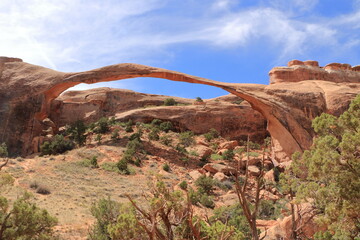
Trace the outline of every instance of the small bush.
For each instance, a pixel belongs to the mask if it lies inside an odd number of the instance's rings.
[[[209,194],[211,193],[213,188],[214,188],[215,182],[213,178],[202,175],[202,176],[198,178],[195,182],[195,185],[198,187],[199,191],[203,191],[204,193]]]
[[[261,155],[259,153],[255,152],[250,152],[247,154],[251,157],[258,157]]]
[[[128,165],[127,161],[126,161],[122,159],[120,160],[119,160],[117,164],[117,168],[118,168],[120,172],[126,175],[129,175],[130,173],[128,166]]]
[[[156,141],[159,140],[160,136],[159,138],[159,129],[157,128],[152,128],[152,129],[149,134],[149,139],[152,140]]]
[[[205,139],[209,142],[215,138],[218,138],[219,136],[219,134],[216,129],[212,128],[211,128],[209,132],[205,134],[204,135]]]
[[[186,181],[182,181],[179,185],[180,188],[184,190],[187,190],[188,185]]]
[[[177,144],[175,148],[178,152],[183,154],[187,154],[187,150],[182,146],[183,145]]]
[[[231,149],[226,150],[223,154],[223,159],[225,160],[229,160],[229,161],[233,160],[234,156],[235,155],[233,150]]]
[[[109,120],[105,117],[103,117],[99,119],[95,125],[96,125],[95,129],[94,130],[95,133],[102,134],[107,133],[109,130]]]
[[[98,144],[101,144],[102,136],[100,133],[96,135],[95,140],[95,142],[96,140]]]
[[[164,171],[169,172],[170,172],[170,166],[166,163],[165,163],[162,168],[163,168]]]
[[[199,156],[199,153],[194,150],[192,150],[188,153],[192,156]]]
[[[42,145],[41,146],[41,155],[47,155],[56,154],[60,154],[65,152],[74,148],[74,143],[70,140],[64,138],[64,136],[60,135],[55,135],[53,139],[49,142],[47,141]]]
[[[120,173],[118,172],[120,172],[118,166],[117,168],[117,163],[110,162],[106,162],[102,164],[101,167],[103,169],[107,171],[114,172]]]
[[[215,206],[215,204],[212,197],[205,194],[202,194],[200,198],[200,203],[204,206],[208,208],[209,208],[213,209]]]
[[[203,102],[203,99],[200,97],[196,97],[196,102]]]
[[[90,160],[90,164],[92,168],[99,168],[98,161],[96,156],[93,156]]]
[[[162,122],[160,119],[153,119],[151,123],[151,125],[155,126],[159,126]]]
[[[50,189],[47,187],[43,185],[38,185],[38,187],[36,189],[36,193],[44,195],[47,195],[51,193]]]
[[[186,147],[190,146],[195,143],[194,138],[194,133],[191,131],[188,131],[180,133],[179,137],[180,143]]]
[[[124,124],[125,127],[125,131],[128,132],[133,132],[133,127],[132,129],[133,123],[133,122],[134,121],[130,120]]]
[[[169,131],[173,130],[173,126],[171,122],[167,121],[166,122],[162,122],[159,126],[160,130],[165,132],[169,132]]]
[[[165,145],[168,146],[170,146],[172,142],[172,139],[168,136],[165,135],[160,137],[160,142]]]
[[[119,131],[120,130],[116,129],[112,132],[111,137],[112,141],[113,141],[115,142],[119,140]]]
[[[168,98],[164,100],[164,105],[167,106],[172,106],[176,105],[176,103],[175,99],[171,98]]]
[[[36,189],[40,186],[39,185],[37,181],[32,181],[29,185],[30,188],[32,189]]]
[[[0,146],[0,157],[7,157],[8,155],[7,145],[4,143],[3,142]]]
[[[218,154],[211,154],[210,158],[213,160],[223,160],[223,156],[222,156]]]

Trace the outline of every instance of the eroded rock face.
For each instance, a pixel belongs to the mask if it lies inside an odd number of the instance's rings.
[[[88,123],[96,121],[101,117],[105,117],[116,116],[116,120],[123,121],[133,120],[133,122],[144,122],[148,123],[155,119],[160,119],[164,121],[171,121],[176,128],[181,131],[190,130],[197,134],[203,134],[208,132],[212,128],[216,129],[223,137],[231,139],[246,140],[248,134],[252,141],[261,141],[267,136],[266,125],[266,121],[260,113],[253,110],[249,104],[244,101],[239,104],[240,98],[233,96],[225,96],[213,99],[204,100],[204,104],[196,105],[194,100],[190,99],[149,94],[140,93],[129,90],[104,88],[100,88],[82,91],[74,91],[66,92],[52,102],[50,117],[58,127],[73,123],[77,120],[83,120]],[[163,106],[164,102],[168,98],[173,98],[181,106]]]
[[[173,71],[136,64],[118,64],[83,72],[73,73],[64,73],[22,62],[17,59],[0,58],[0,141],[5,141],[13,152],[20,149],[23,154],[31,152],[31,143],[33,138],[40,135],[44,129],[44,125],[42,121],[51,115],[51,104],[65,90],[80,83],[92,83],[119,80],[138,77],[151,77],[209,85],[221,88],[249,102],[251,106],[266,118],[268,129],[271,135],[276,158],[284,160],[295,151],[302,151],[311,145],[314,134],[311,128],[311,120],[323,112],[331,113],[338,115],[347,108],[349,103],[360,91],[360,78],[357,66],[349,70],[349,66],[330,65],[329,71],[325,70],[333,78],[324,77],[316,71],[316,63],[310,62],[307,67],[307,73],[313,77],[297,77],[296,69],[304,68],[302,64],[284,68],[289,76],[285,78],[278,77],[276,68],[270,72],[272,85],[224,83]],[[280,79],[287,79],[290,81],[284,81]],[[319,67],[317,70],[322,71]]]

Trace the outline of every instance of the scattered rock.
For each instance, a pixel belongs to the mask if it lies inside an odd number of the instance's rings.
[[[260,172],[260,169],[258,167],[254,166],[248,166],[248,170],[251,175],[255,176],[259,176]]]
[[[188,173],[193,180],[195,181],[204,174],[200,173],[198,170],[194,170]]]
[[[229,176],[230,175],[234,175],[236,173],[236,169],[232,167],[225,165],[213,163],[209,163],[205,165],[204,166],[203,168],[210,173],[215,174],[219,172],[225,173],[224,174]]]
[[[222,182],[223,181],[227,180],[228,178],[225,174],[221,172],[216,172],[218,173],[214,174],[213,178],[217,180]]]
[[[221,149],[234,149],[237,145],[238,147],[238,143],[235,139],[234,141],[225,142],[220,144],[219,147]]]

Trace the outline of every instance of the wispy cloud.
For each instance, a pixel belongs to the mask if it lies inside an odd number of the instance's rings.
[[[349,31],[360,28],[360,10],[330,19],[323,17],[314,17],[310,20],[303,18],[295,18],[295,11],[305,12],[313,10],[319,1],[315,0],[272,0],[265,4],[240,9],[233,6],[242,2],[237,0],[209,0],[209,4],[203,5],[199,14],[188,14],[181,8],[174,15],[174,10],[168,12],[168,7],[174,5],[174,1],[164,0],[115,0],[99,1],[65,0],[59,1],[37,0],[0,1],[0,55],[20,57],[29,62],[68,71],[87,69],[107,64],[123,62],[146,62],[172,57],[171,46],[180,44],[195,43],[227,49],[240,49],[256,42],[273,46],[282,58],[290,58],[294,55],[312,51],[319,47],[338,48],[345,45],[349,51],[357,46],[359,33],[349,37]],[[191,0],[186,1],[189,9],[200,6]]]

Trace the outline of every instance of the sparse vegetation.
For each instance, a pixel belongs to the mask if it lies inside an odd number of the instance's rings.
[[[186,147],[188,147],[195,143],[194,137],[194,133],[191,131],[187,131],[185,132],[180,133],[179,138],[180,144],[181,144]]]
[[[167,106],[175,106],[177,104],[175,100],[176,99],[170,98],[168,98],[164,100],[164,105]]]
[[[211,128],[209,132],[205,134],[204,135],[205,139],[209,142],[215,138],[218,138],[219,136],[219,134],[216,129],[212,128]]]
[[[53,139],[49,142],[50,141],[43,142],[45,143],[41,145],[41,154],[43,155],[60,154],[65,152],[74,148],[74,144],[71,140],[67,139],[65,139],[63,135],[55,135]]]
[[[171,172],[169,171],[171,170],[169,165],[166,163],[163,165],[163,170],[167,172]]]
[[[200,97],[196,97],[196,102],[203,102],[203,99]]]

